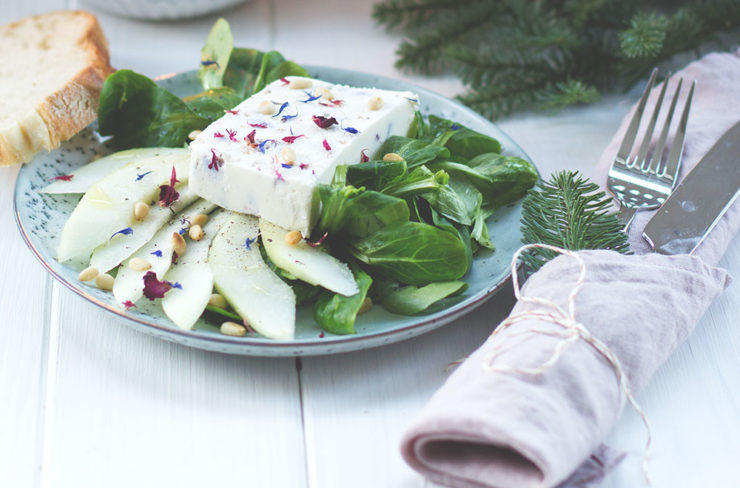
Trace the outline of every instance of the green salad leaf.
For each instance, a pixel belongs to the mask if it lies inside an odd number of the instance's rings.
[[[355,334],[355,324],[356,318],[367,296],[368,291],[373,282],[372,278],[358,267],[354,267],[353,272],[359,291],[356,295],[345,296],[324,290],[318,297],[313,308],[314,319],[321,327],[329,332],[337,334]]]
[[[209,123],[214,121],[223,116],[225,111],[232,108],[241,102],[241,98],[229,87],[221,87],[219,88],[210,89],[192,96],[183,98],[188,108],[200,117],[207,119]]]
[[[421,287],[413,286],[407,286],[396,289],[388,294],[382,302],[383,306],[390,312],[403,315],[415,315],[424,311],[434,304],[445,298],[459,294],[463,292],[468,288],[468,284],[462,281],[448,281],[444,282],[435,282]]]
[[[227,68],[233,48],[233,36],[228,22],[224,18],[219,18],[213,26],[210,32],[206,42],[201,51],[201,64],[199,68],[198,76],[204,89],[208,90],[222,87],[224,74]]]
[[[432,115],[429,115],[429,133],[424,136],[424,140],[431,140],[435,144],[446,147],[450,153],[450,160],[458,162],[464,162],[478,155],[486,153],[501,153],[501,145],[496,139],[468,128],[458,123]]]
[[[403,158],[410,169],[436,160],[448,160],[450,157],[450,151],[446,148],[440,145],[426,141],[400,136],[390,136],[381,147],[378,153],[381,157],[386,154],[391,153],[395,153],[399,155]]]
[[[208,119],[200,116],[191,110],[181,99],[160,87],[147,77],[130,70],[120,70],[108,76],[102,88],[99,107],[99,130],[102,135],[114,135],[114,145],[120,149],[135,147],[177,147],[183,145],[191,131],[205,127],[209,123]]]
[[[459,238],[434,226],[418,222],[406,222],[401,225],[383,228],[361,239],[353,240],[349,243],[349,251],[354,258],[368,265],[371,270],[406,284],[423,285],[436,281],[456,280],[463,276],[467,270],[467,259],[465,247]]]

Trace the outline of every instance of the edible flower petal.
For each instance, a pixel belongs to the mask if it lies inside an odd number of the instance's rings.
[[[256,130],[256,129],[252,131],[245,137],[245,140],[252,146],[256,144],[255,140]]]
[[[208,168],[217,171],[219,171],[220,167],[224,164],[224,161],[222,157],[216,154],[215,149],[211,149],[212,156],[211,161],[208,166]]]
[[[224,112],[228,114],[236,115],[238,114],[238,110],[231,109],[229,110],[225,110]]]
[[[282,138],[283,141],[289,144],[292,144],[297,139],[301,137],[304,137],[304,135],[299,135],[295,136],[287,136]]]
[[[257,238],[256,237],[254,238],[246,238],[245,242],[245,246],[247,250],[251,250],[251,245],[255,242]]]
[[[221,133],[217,131],[217,132],[214,133],[213,137],[216,138],[221,138],[225,137],[224,134]]]
[[[201,63],[201,65],[206,67],[214,65],[217,67],[218,67],[218,63],[216,61],[212,60],[202,60]]]
[[[163,298],[166,292],[167,292],[173,287],[168,281],[161,281],[157,279],[156,273],[152,271],[148,271],[143,277],[144,287],[143,292],[145,297],[152,301],[157,298]]]
[[[312,247],[317,247],[321,245],[327,237],[329,232],[325,232],[318,240],[314,242],[306,241],[307,244]]]
[[[236,131],[234,130],[226,129],[227,135],[228,133],[229,139],[233,142],[238,142],[236,138]]]
[[[332,149],[327,140],[325,138],[322,143],[326,151],[331,151]]]
[[[321,95],[312,95],[310,92],[306,91],[305,92],[309,98],[305,100],[300,100],[300,102],[304,103],[308,103],[316,100],[321,98],[323,96]]]
[[[131,227],[127,227],[123,229],[118,231],[111,235],[110,239],[111,239],[117,235],[129,235],[133,234],[133,230]]]
[[[265,153],[265,145],[270,142],[276,142],[272,139],[267,139],[258,144],[258,148],[261,153]]]
[[[337,120],[333,117],[327,117],[314,115],[312,118],[313,122],[319,127],[323,129],[326,129],[337,123]]]
[[[180,180],[177,180],[175,167],[173,166],[169,185],[162,185],[158,188],[160,188],[159,202],[160,206],[164,207],[168,207],[174,203],[179,197],[179,192],[176,191],[174,185]]]
[[[283,85],[287,85],[291,82],[284,77],[279,79],[281,80],[279,81],[281,81]]]
[[[136,180],[134,181],[140,181],[146,176],[151,173],[153,172],[151,171],[149,171],[142,174],[137,174]]]
[[[174,288],[182,290],[183,289],[182,285],[178,282],[176,282],[164,281],[172,288]]]
[[[74,175],[68,175],[64,174],[66,175],[62,175],[51,178],[51,181],[70,181],[73,179]]]
[[[266,128],[268,127],[266,123],[249,123],[248,125],[254,128]]]
[[[137,307],[136,306],[132,301],[128,300],[127,300],[122,303],[126,310],[128,310],[133,307]]]
[[[287,108],[289,104],[288,102],[284,102],[280,107],[277,113],[271,117],[275,118],[281,115],[282,112]]]
[[[162,258],[163,254],[161,250],[156,250],[152,252],[151,251],[150,255],[154,255],[154,256]]]
[[[346,127],[342,129],[347,132],[353,134],[357,134],[359,131],[357,129],[350,127]]]
[[[310,166],[309,165],[305,163],[301,163],[300,162],[299,167],[301,170],[306,169]]]
[[[369,157],[365,154],[366,149],[363,149],[361,152],[361,162],[367,162],[369,161]]]

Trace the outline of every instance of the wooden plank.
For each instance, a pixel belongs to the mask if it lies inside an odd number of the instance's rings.
[[[0,175],[0,227],[6,230],[5,235],[0,241],[0,254],[3,258],[3,285],[0,294],[0,352],[0,391],[3,397],[0,406],[0,486],[35,486],[38,482],[43,426],[42,407],[46,381],[47,336],[49,325],[48,309],[52,290],[51,279],[28,250],[17,230],[13,210],[13,191],[19,167],[1,167]],[[67,4],[62,0],[42,0],[37,2],[11,2],[0,10],[0,25],[15,21],[24,17],[62,8]]]
[[[155,339],[132,330],[68,291],[63,289],[60,294],[58,355],[47,405],[51,414],[48,422],[44,474],[47,486],[215,486],[223,487],[252,486],[303,486],[305,482],[300,406],[295,365],[292,359],[262,359],[223,355],[188,348]]]
[[[510,289],[506,289],[475,311],[461,319],[420,337],[396,344],[359,352],[331,356],[304,358],[301,371],[309,479],[311,487],[423,487],[423,479],[405,464],[399,453],[399,443],[401,435],[433,393],[440,387],[449,373],[449,364],[463,358],[483,342],[494,326],[507,315],[513,303],[513,295]]]
[[[740,468],[736,461],[740,446],[740,377],[736,374],[740,369],[740,330],[737,326],[737,318],[740,314],[740,288],[734,283],[710,308],[686,343],[682,345],[660,370],[638,398],[647,415],[652,430],[653,448],[648,467],[654,486],[734,486],[740,478]],[[607,442],[612,448],[625,450],[630,454],[605,482],[604,488],[615,488],[625,486],[645,486],[640,467],[646,435],[644,426],[637,415],[627,407]],[[719,264],[736,276],[740,271],[740,243],[735,242]]]
[[[5,235],[0,241],[0,254],[3,258],[3,286],[0,295],[0,359],[0,390],[2,398],[0,404],[0,483],[4,486],[33,486],[37,477],[42,428],[41,423],[42,401],[45,384],[48,319],[47,310],[51,294],[51,279],[24,244],[15,224],[12,204],[13,190],[18,168],[0,168],[0,209],[0,228],[5,229]]]

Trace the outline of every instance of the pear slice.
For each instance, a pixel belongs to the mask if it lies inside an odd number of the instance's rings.
[[[347,265],[317,247],[311,247],[303,240],[294,245],[288,244],[285,238],[287,230],[261,218],[259,225],[265,250],[270,259],[277,266],[309,284],[321,286],[336,293],[347,296],[355,295],[359,291],[352,273]]]
[[[167,158],[172,156],[176,156],[184,150],[181,148],[137,148],[120,151],[90,162],[68,174],[71,178],[67,180],[56,180],[39,192],[50,194],[79,194],[87,192],[90,187],[114,171],[130,163],[137,162],[154,157],[159,156]]]
[[[198,200],[198,196],[190,191],[188,187],[183,187],[178,190],[180,194],[179,199],[169,207],[161,207],[157,204],[151,206],[148,216],[141,222],[134,220],[131,226],[132,233],[127,235],[120,234],[112,238],[107,242],[96,248],[90,258],[90,265],[95,267],[101,272],[105,272],[117,266],[152,239],[155,234],[173,218],[173,213],[181,211],[189,205]],[[180,228],[186,225],[181,224]]]
[[[175,215],[168,224],[157,232],[150,241],[141,247],[124,262],[115,279],[113,287],[113,294],[120,305],[128,301],[135,303],[143,294],[144,285],[143,278],[148,271],[153,271],[160,280],[169,269],[172,263],[173,247],[172,234],[180,231],[187,226],[186,221],[198,214],[211,212],[217,205],[205,200],[199,200],[179,214]],[[147,270],[133,270],[128,264],[134,258],[144,259],[150,263],[152,267]]]
[[[259,232],[258,221],[256,217],[241,214],[229,213],[230,219],[221,229],[213,241],[208,258],[213,274],[215,288],[220,292],[239,315],[256,331],[266,337],[278,340],[292,340],[295,333],[295,314],[296,298],[292,289],[268,268],[261,256],[257,239]]]
[[[68,219],[62,231],[57,253],[58,261],[63,262],[75,258],[87,259],[95,248],[120,235],[115,233],[131,228],[135,221],[133,211],[137,202],[142,201],[148,203],[158,201],[159,187],[170,183],[170,176],[174,168],[180,183],[177,187],[178,191],[187,185],[189,166],[189,150],[183,149],[175,153],[170,153],[166,156],[157,156],[125,165],[94,184],[84,195]],[[147,176],[139,178],[143,173]]]
[[[191,329],[205,309],[209,301],[213,287],[213,276],[210,266],[207,262],[209,248],[212,241],[222,225],[229,219],[228,212],[217,211],[210,214],[208,222],[203,226],[204,236],[200,241],[189,241],[187,251],[169,270],[165,275],[164,279],[173,283],[179,283],[181,287],[170,289],[165,295],[161,302],[165,314],[179,327],[186,330]]]

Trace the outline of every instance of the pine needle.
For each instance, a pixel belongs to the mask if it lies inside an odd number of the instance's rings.
[[[596,184],[580,176],[578,172],[562,172],[554,173],[548,181],[538,183],[523,200],[521,224],[522,240],[525,244],[539,243],[552,245],[571,250],[596,249],[607,249],[626,254],[631,253],[623,224],[614,213],[610,213],[611,200]],[[527,274],[532,273],[556,255],[549,250],[535,249],[524,254],[522,258]]]

